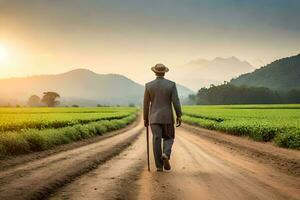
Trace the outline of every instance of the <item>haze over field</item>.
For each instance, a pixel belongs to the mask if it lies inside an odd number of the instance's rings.
[[[249,1],[231,0],[212,1],[208,0],[191,0],[185,1],[163,0],[144,1],[136,0],[127,0],[125,4],[122,0],[108,1],[100,1],[96,0],[84,1],[79,0],[43,1],[28,0],[24,1],[10,0],[0,0],[0,78],[29,76],[39,74],[58,74],[78,68],[87,68],[99,74],[112,73],[122,74],[142,84],[154,77],[148,69],[155,64],[162,62],[171,68],[170,77],[180,80],[184,78],[181,73],[174,72],[174,70],[191,72],[193,67],[185,64],[198,59],[213,60],[217,57],[228,58],[233,56],[242,61],[246,61],[255,67],[260,67],[279,58],[298,54],[300,50],[300,15],[299,10],[300,4],[299,0],[273,0],[253,0]],[[220,77],[209,76],[201,70],[193,76],[199,75],[198,79],[205,77],[208,81],[204,81],[204,85],[220,81]],[[240,69],[231,69],[234,76],[238,73],[245,72]],[[218,69],[220,75],[228,72],[226,70]],[[186,82],[186,85],[196,89],[194,84]],[[189,78],[189,73],[185,79]]]
[[[24,105],[32,94],[40,96],[47,91],[54,91],[61,95],[61,105],[67,105],[94,106],[98,104],[107,105],[124,105],[133,104],[138,105],[142,103],[144,89],[143,85],[137,83],[124,76],[115,74],[98,74],[86,69],[76,69],[71,71],[55,75],[43,75],[20,78],[0,79],[0,105],[13,104],[11,105],[19,104]],[[188,97],[188,95],[194,93],[191,90],[178,84],[177,86],[179,95],[182,99]]]
[[[208,87],[212,84],[220,84],[225,81],[229,81],[233,78],[245,73],[251,72],[256,69],[252,66],[246,61],[242,61],[235,57],[224,58],[218,57],[212,60],[201,59],[194,60],[184,65],[180,66],[174,68],[173,72],[170,72],[171,76],[170,77],[178,82],[183,84],[197,92],[201,87]]]
[[[117,199],[158,200],[163,199],[182,200],[245,200],[259,199],[268,200],[300,200],[300,11],[300,0],[0,0],[0,200],[47,199]]]

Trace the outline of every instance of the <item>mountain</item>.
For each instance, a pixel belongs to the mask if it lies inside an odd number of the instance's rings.
[[[244,85],[258,87],[266,87],[275,90],[282,90],[280,91],[295,89],[300,89],[300,54],[295,56],[280,59],[269,64],[254,71],[254,72],[242,75],[235,79],[231,80],[231,83],[235,85]]]
[[[192,61],[182,66],[175,67],[171,77],[179,82],[196,91],[203,87],[207,87],[213,84],[220,84],[224,82],[224,81],[228,81],[237,76],[241,74],[249,72],[254,71],[255,68],[248,63],[249,62],[239,60],[238,58],[234,57],[225,58],[217,57],[216,59],[210,60],[201,59]]]
[[[36,94],[40,96],[46,91],[55,91],[61,95],[61,100],[65,106],[66,105],[78,104],[82,106],[94,106],[98,104],[107,104],[114,105],[118,104],[123,105],[127,105],[130,103],[141,104],[144,90],[145,87],[131,80],[124,76],[115,74],[98,74],[86,69],[77,69],[62,74],[54,75],[44,75],[21,78],[0,79],[0,101],[2,104],[25,102],[31,95]],[[183,86],[178,85],[178,91],[180,96],[184,98],[194,92]]]

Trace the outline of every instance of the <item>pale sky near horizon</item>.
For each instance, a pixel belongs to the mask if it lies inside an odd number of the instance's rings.
[[[164,63],[172,69],[172,66],[179,66],[195,59],[212,59],[216,57],[227,57],[234,56],[249,62],[257,67],[282,57],[291,56],[300,53],[300,1],[296,0],[157,0],[61,0],[0,0],[0,78],[25,76],[39,74],[52,74],[64,72],[77,68],[87,68],[98,73],[114,73],[123,74],[136,81],[142,83],[149,79],[149,68],[156,63]]]

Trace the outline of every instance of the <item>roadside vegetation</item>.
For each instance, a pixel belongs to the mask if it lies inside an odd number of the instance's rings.
[[[138,109],[134,108],[120,107],[116,108],[112,107],[106,107],[104,108],[0,108],[0,156],[25,154],[30,152],[46,150],[58,145],[65,144],[99,135],[122,128],[133,122],[136,118]]]
[[[266,142],[271,141],[278,146],[287,148],[300,149],[300,104],[291,104],[289,105],[234,105],[224,106],[184,106],[184,112],[183,121],[189,124],[198,126],[209,129],[221,131],[235,135],[242,136],[247,136],[257,141],[262,141]]]

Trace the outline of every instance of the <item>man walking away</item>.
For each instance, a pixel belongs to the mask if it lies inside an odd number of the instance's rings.
[[[180,102],[178,96],[177,88],[175,83],[171,81],[164,78],[165,73],[170,70],[162,64],[158,64],[150,69],[156,74],[156,79],[146,84],[144,96],[144,124],[146,128],[150,124],[153,136],[153,149],[156,167],[158,171],[169,170],[171,169],[170,162],[169,162],[175,137],[174,120],[172,105],[172,103],[177,117],[176,122],[177,126],[181,126],[181,118],[182,114]],[[163,150],[161,144],[163,138]]]

